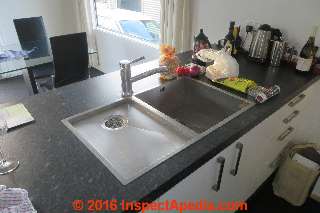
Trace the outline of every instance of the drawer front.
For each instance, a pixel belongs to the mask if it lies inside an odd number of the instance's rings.
[[[301,93],[290,101],[287,105],[289,107],[293,109],[300,109],[298,110],[304,109],[307,104],[308,100],[310,95],[308,91],[303,91],[305,92]]]
[[[281,128],[281,133],[275,136],[271,139],[264,139],[261,143],[257,143],[256,146],[251,145],[250,151],[252,156],[250,157],[252,162],[254,161],[253,165],[256,165],[246,169],[249,172],[251,168],[251,181],[252,181],[251,185],[254,190],[258,189],[259,186],[265,182],[270,175],[274,172],[278,165],[280,155],[284,149],[288,144],[295,134],[294,128],[290,127]],[[252,141],[249,142],[252,143]],[[254,149],[255,146],[255,151]]]
[[[285,124],[290,125],[294,125],[299,121],[300,117],[302,117],[304,113],[304,111],[296,109],[295,110],[291,110],[282,117],[282,122]]]
[[[274,113],[251,130],[245,135],[243,137],[249,138],[253,137],[257,139],[258,141],[258,138],[265,139],[271,139],[280,134],[286,127],[287,125],[282,121],[285,119],[294,111],[287,106],[284,106]]]
[[[320,114],[319,110],[320,102],[320,94],[319,96],[320,88],[320,81],[317,81],[301,94],[305,97],[299,102],[290,108],[294,110],[292,114],[287,116],[290,118],[284,121],[288,121],[288,125],[289,125],[295,128],[296,132],[295,136],[294,141],[299,143],[308,142],[315,142],[319,141],[320,135],[319,131],[320,127]],[[290,102],[288,105],[289,106]]]
[[[278,159],[279,161],[279,156],[288,144],[295,136],[297,132],[295,128],[296,127],[289,126],[283,130],[278,136],[274,137],[274,138],[271,142],[270,148],[268,151],[268,160],[266,161],[266,165],[272,169],[274,169],[278,166],[277,163]]]
[[[311,143],[309,142],[316,143],[320,143],[319,141],[320,137],[320,119],[319,104],[311,104],[313,105],[306,106],[304,110],[302,111],[301,111],[300,115],[291,122],[290,121],[290,126],[292,126],[296,129],[296,133],[294,139],[295,142],[300,143]]]
[[[320,86],[320,82],[319,80],[313,84],[308,88],[290,101],[287,105],[289,107],[294,109],[295,110],[302,110],[309,105],[315,102],[318,102],[318,105],[320,100],[319,97]]]

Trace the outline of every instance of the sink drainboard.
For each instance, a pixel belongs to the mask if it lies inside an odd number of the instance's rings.
[[[106,105],[77,114],[62,120],[62,121],[113,174],[124,186],[193,143],[231,120],[254,105],[253,103],[203,83],[190,79],[181,79],[167,84],[166,89],[159,92],[163,86],[146,91],[130,98],[125,98],[108,105]]]

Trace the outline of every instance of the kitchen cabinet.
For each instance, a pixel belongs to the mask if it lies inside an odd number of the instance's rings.
[[[306,90],[300,94],[270,116],[209,161],[160,197],[157,201],[162,201],[174,199],[178,201],[192,201],[205,200],[217,202],[220,201],[244,201],[248,199],[275,170],[278,165],[279,155],[291,140],[306,141],[316,141],[320,143],[320,114],[317,107],[320,106],[320,96],[317,94],[320,89],[320,81],[317,81]],[[221,186],[216,188],[218,182]]]
[[[223,180],[226,186],[224,190],[229,191],[227,200],[233,200],[244,201],[248,199],[259,187],[274,171],[276,167],[273,162],[277,162],[278,156],[288,143],[294,137],[294,128],[280,121],[286,114],[289,109],[287,107],[283,107],[239,139],[232,145],[234,154],[230,156],[230,160],[226,166],[230,169],[225,175]],[[231,172],[237,168],[238,163],[238,168],[237,173]],[[240,152],[240,147],[242,147],[242,151]],[[239,153],[241,153],[240,160],[239,157]]]
[[[186,201],[190,200],[195,201],[203,199],[217,202],[220,201],[246,201],[275,170],[278,165],[279,155],[288,144],[292,140],[298,137],[304,137],[309,134],[307,138],[320,138],[314,134],[309,133],[312,132],[319,134],[315,129],[319,129],[320,113],[316,112],[320,102],[319,96],[317,96],[317,91],[320,91],[320,81],[319,81],[285,105],[232,144],[216,156],[159,198],[159,201],[174,199],[178,201]],[[216,192],[212,187],[216,182],[219,175],[219,159],[224,159],[224,167],[222,172],[220,189]],[[307,132],[303,134],[300,132]],[[316,113],[319,117],[315,116]]]
[[[279,155],[288,144],[290,141],[299,142],[311,142],[320,143],[320,114],[318,108],[320,105],[320,96],[317,94],[320,90],[320,81],[317,81],[307,89],[262,122],[237,141],[236,144],[239,143],[243,144],[242,158],[239,165],[238,177],[226,176],[224,181],[229,184],[230,189],[237,192],[232,195],[231,198],[241,199],[245,200],[250,197],[257,188],[274,172],[278,165]]]
[[[293,134],[291,127],[282,122],[281,119],[289,109],[286,107],[281,109],[243,136],[189,176],[158,199],[162,201],[174,199],[178,201],[186,201],[190,200],[195,201],[203,199],[216,202],[221,201],[246,201],[272,173],[276,169],[272,166],[272,162],[276,160],[279,154],[289,141]],[[219,175],[219,159],[224,159],[224,165],[221,177],[220,190],[214,190],[212,186],[215,184]],[[288,129],[291,131],[288,134]]]
[[[316,143],[320,145],[320,113],[319,109],[320,103],[320,94],[319,96],[320,88],[320,81],[318,80],[306,90],[299,95],[288,104],[297,114],[291,121],[291,125],[296,126],[296,133],[294,138],[294,142],[299,143],[307,142]],[[318,180],[312,192],[312,196],[319,199],[320,195],[320,177]]]

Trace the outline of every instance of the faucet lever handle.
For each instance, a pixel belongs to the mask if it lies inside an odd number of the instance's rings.
[[[130,66],[130,65],[138,62],[145,59],[145,57],[143,56],[141,57],[140,57],[131,61],[127,60],[122,60],[119,62],[120,68],[124,68]]]
[[[131,64],[133,64],[145,59],[145,57],[143,56],[138,58],[137,58],[129,62]]]

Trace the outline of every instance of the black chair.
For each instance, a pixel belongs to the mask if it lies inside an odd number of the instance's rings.
[[[54,63],[54,87],[57,88],[63,86],[89,78],[89,68],[88,70],[89,62],[88,49],[87,38],[86,33],[75,33],[77,34],[72,34],[54,37],[50,38],[52,52]]]
[[[42,17],[33,17],[29,18],[14,19],[13,20],[20,44],[23,50],[35,50],[29,54],[29,58],[32,59],[46,57],[50,57],[50,49],[48,40]],[[31,86],[34,94],[38,93],[37,79],[44,79],[49,77],[53,75],[53,63],[47,63],[28,68],[28,75]]]
[[[44,25],[43,18],[41,17],[30,17],[32,18],[27,18],[15,19],[13,20],[18,37],[19,41],[23,50],[30,50],[36,47],[35,51],[31,53],[30,52],[29,58],[36,58],[48,56],[50,55],[47,36]]]

